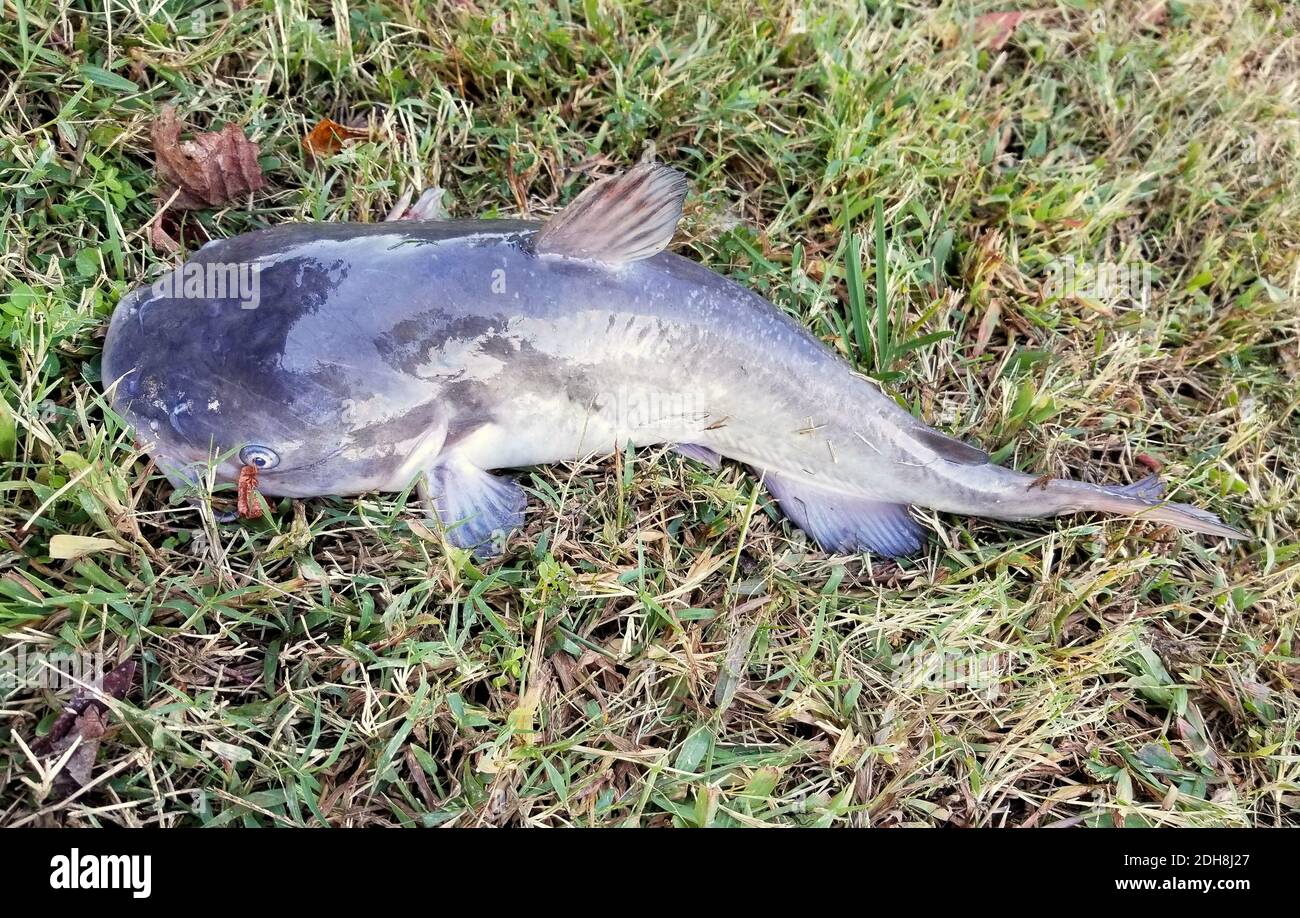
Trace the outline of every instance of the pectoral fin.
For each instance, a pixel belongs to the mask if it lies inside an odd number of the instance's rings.
[[[884,556],[895,557],[917,553],[924,545],[924,530],[909,514],[905,504],[871,500],[836,492],[768,472],[765,482],[787,516],[825,550],[836,552],[870,551]]]
[[[490,474],[457,457],[443,457],[428,470],[420,487],[420,495],[430,513],[434,515],[445,528],[448,541],[460,548],[472,549],[477,557],[491,557],[502,552],[506,536],[523,524],[527,495],[514,480]]]

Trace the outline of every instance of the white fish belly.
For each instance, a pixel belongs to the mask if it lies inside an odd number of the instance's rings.
[[[697,395],[620,385],[596,396],[590,405],[579,405],[563,394],[520,393],[498,412],[496,420],[456,447],[458,452],[478,467],[487,469],[521,467],[613,453],[630,443],[638,447],[681,442],[699,442],[713,414],[699,407]]]

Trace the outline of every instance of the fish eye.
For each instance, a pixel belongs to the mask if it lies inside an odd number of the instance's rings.
[[[280,462],[279,456],[268,447],[257,445],[249,445],[240,450],[239,459],[243,465],[252,466],[260,470],[270,470],[275,468]]]

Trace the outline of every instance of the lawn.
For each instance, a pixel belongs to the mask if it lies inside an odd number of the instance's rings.
[[[528,2],[0,0],[0,661],[0,825],[1274,826],[1300,823],[1300,664],[1294,647],[1300,619],[1300,348],[1300,14],[1283,0],[1044,0],[1040,2]],[[1175,498],[1211,508],[1254,537],[1234,544],[1143,523],[1083,516],[1012,525],[926,513],[930,547],[901,563],[815,551],[741,466],[713,469],[658,449],[519,472],[531,500],[527,526],[501,558],[481,563],[446,545],[403,494],[272,502],[267,517],[228,524],[179,499],[104,402],[98,370],[105,327],[118,298],[177,262],[149,229],[159,204],[150,125],[168,103],[193,132],[235,125],[259,146],[264,187],[222,205],[169,213],[165,226],[181,248],[288,221],[380,221],[406,189],[441,188],[451,216],[548,216],[591,181],[653,153],[689,175],[692,190],[674,248],[769,297],[925,420],[1024,471],[1122,484],[1159,469]],[[137,666],[132,686],[68,754],[72,786],[39,750],[69,696],[12,663],[55,656]],[[307,156],[302,138],[324,117],[363,129],[337,152]]]

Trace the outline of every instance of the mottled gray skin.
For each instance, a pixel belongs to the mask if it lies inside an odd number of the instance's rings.
[[[247,310],[233,300],[159,298],[146,286],[124,298],[112,320],[102,365],[114,402],[176,483],[193,476],[186,470],[219,455],[218,478],[234,481],[238,473],[237,451],[251,443],[274,449],[281,463],[259,479],[263,493],[297,497],[407,488],[422,471],[512,468],[608,452],[623,444],[694,443],[757,468],[807,494],[829,493],[1007,519],[1033,518],[1091,505],[1070,481],[1030,488],[1033,477],[988,464],[979,453],[930,430],[764,299],[692,261],[667,253],[615,267],[531,251],[535,224],[510,221],[287,225],[210,243],[191,261],[258,264],[261,302]]]

